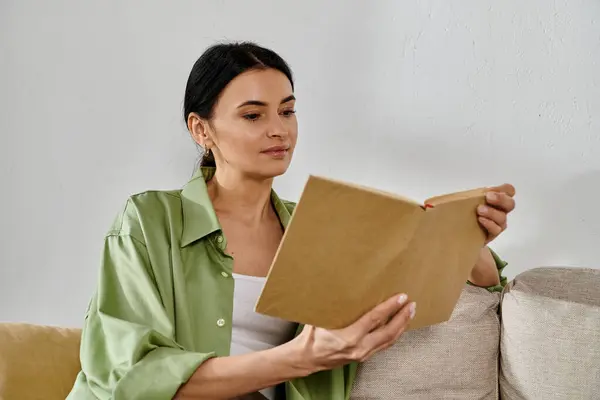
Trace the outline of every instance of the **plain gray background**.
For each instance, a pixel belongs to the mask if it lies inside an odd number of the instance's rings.
[[[0,0],[0,152],[1,213],[0,262],[0,320],[79,326],[95,284],[104,232],[128,196],[141,190],[180,188],[193,173],[197,155],[181,117],[184,86],[193,63],[206,47],[221,40],[254,40],[279,52],[291,65],[296,76],[300,133],[298,148],[290,172],[276,181],[276,188],[286,199],[297,200],[309,172],[397,192],[421,200],[430,195],[511,181],[518,188],[518,207],[510,219],[510,228],[493,246],[509,263],[508,276],[539,265],[569,265],[600,268],[597,254],[600,241],[600,6],[598,0],[464,1],[251,1],[14,1]]]

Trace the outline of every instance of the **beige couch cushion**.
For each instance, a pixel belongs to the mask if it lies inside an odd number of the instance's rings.
[[[359,366],[358,373],[352,392],[351,399],[360,400],[373,399],[400,399],[404,400],[419,399],[459,399],[464,400],[498,399],[498,353],[500,328],[498,314],[500,293],[491,293],[484,289],[466,285],[450,320],[445,323],[405,333],[394,346],[378,354]]]
[[[79,353],[80,331],[76,329],[60,328],[13,323],[0,323],[0,400],[64,400],[71,389],[80,368]]]
[[[535,268],[519,275],[506,288],[501,307],[502,320],[500,389],[502,398],[510,400],[531,399],[598,399],[600,395],[600,270],[573,268]]]

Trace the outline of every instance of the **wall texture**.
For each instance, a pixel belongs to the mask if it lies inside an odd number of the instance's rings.
[[[193,62],[214,40],[249,39],[271,47],[287,58],[295,72],[301,137],[290,173],[276,181],[277,188],[286,198],[297,199],[308,173],[322,174],[397,192],[420,199],[430,195],[509,181],[518,188],[518,207],[510,221],[510,229],[493,245],[509,263],[508,276],[538,265],[573,265],[600,268],[596,250],[600,244],[600,37],[600,4],[597,0],[467,1],[330,1],[324,8],[322,2],[232,1],[120,1],[86,2],[58,0],[52,2],[4,0],[0,4],[0,211],[0,319],[79,326],[97,275],[103,234],[128,195],[147,189],[177,188],[184,184],[193,171],[196,153],[180,116],[185,82]]]

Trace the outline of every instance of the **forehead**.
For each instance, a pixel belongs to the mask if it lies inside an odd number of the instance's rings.
[[[257,69],[244,72],[232,80],[225,88],[222,93],[218,102],[220,106],[237,106],[242,103],[249,100],[258,100],[278,105],[282,99],[293,94],[292,86],[286,75],[279,71],[274,69]]]

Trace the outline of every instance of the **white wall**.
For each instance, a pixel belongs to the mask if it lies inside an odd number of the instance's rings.
[[[250,39],[273,48],[289,61],[296,75],[301,136],[292,169],[276,183],[282,195],[297,200],[308,173],[324,174],[417,197],[509,181],[518,188],[518,207],[510,221],[510,228],[494,246],[510,263],[508,276],[538,265],[573,265],[600,268],[597,253],[600,241],[600,4],[597,0],[463,1],[330,1],[325,8],[320,1],[287,2],[275,1],[116,1],[90,2],[58,0],[52,2],[5,0],[0,3],[0,153],[1,211],[0,264],[0,320],[81,326],[83,312],[95,283],[103,234],[128,195],[145,189],[178,188],[186,182],[193,170],[197,154],[181,119],[182,94],[190,67],[206,46],[223,39]]]

